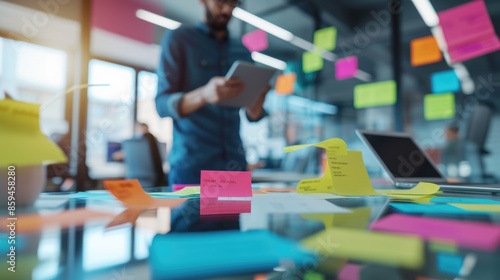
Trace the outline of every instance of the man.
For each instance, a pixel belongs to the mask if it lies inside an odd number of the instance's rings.
[[[156,99],[157,111],[161,117],[172,117],[174,121],[174,137],[172,149],[169,157],[171,166],[169,177],[171,184],[200,184],[200,170],[246,170],[247,164],[241,139],[239,134],[240,126],[239,108],[219,106],[219,102],[239,95],[244,90],[244,84],[238,79],[227,80],[223,77],[229,69],[233,62],[237,60],[252,61],[250,54],[239,41],[230,39],[227,26],[231,18],[233,9],[240,3],[236,0],[199,0],[205,9],[203,21],[192,27],[182,27],[176,30],[167,32],[162,44],[162,52],[158,70],[158,93]],[[255,104],[245,109],[248,121],[258,121],[266,115],[263,106],[267,89],[261,95]]]

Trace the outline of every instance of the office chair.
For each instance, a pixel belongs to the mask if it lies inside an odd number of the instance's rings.
[[[123,149],[125,157],[126,173],[126,179],[138,179],[143,187],[167,186],[168,182],[166,176],[163,171],[161,157],[156,139],[150,134],[145,134],[143,137],[139,138],[130,139],[123,142]]]

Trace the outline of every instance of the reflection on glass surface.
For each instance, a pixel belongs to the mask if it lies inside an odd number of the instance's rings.
[[[3,68],[3,55],[4,57],[3,51],[4,39],[2,38],[0,38],[0,76],[2,76]],[[1,92],[0,94],[2,94]]]
[[[130,246],[132,230],[130,226],[104,231],[102,227],[93,227],[92,225],[86,224],[83,236],[83,267],[84,271],[89,271],[116,265],[123,264],[131,260],[131,246]]]

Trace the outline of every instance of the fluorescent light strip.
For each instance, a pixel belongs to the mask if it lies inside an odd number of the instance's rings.
[[[287,41],[291,41],[295,36],[290,32],[261,18],[246,11],[238,7],[233,10],[233,16],[252,25],[273,35],[283,40]]]
[[[286,62],[258,52],[252,52],[252,58],[253,60],[258,62],[269,66],[280,70],[284,70],[287,66]]]
[[[165,28],[169,29],[174,30],[180,27],[181,23],[170,19],[151,12],[141,9],[140,9],[136,11],[136,17],[148,22],[152,23]]]
[[[434,27],[438,25],[439,25],[439,18],[435,10],[429,0],[412,0],[413,3],[423,19],[425,23],[428,27]]]

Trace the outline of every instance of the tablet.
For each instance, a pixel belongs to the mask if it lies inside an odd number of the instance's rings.
[[[235,107],[243,107],[252,105],[257,100],[259,96],[265,89],[271,79],[277,71],[277,70],[268,67],[258,66],[248,62],[239,61],[235,61],[225,76],[226,79],[233,78],[238,78],[245,84],[245,88],[240,95],[230,99],[224,100],[218,103],[220,105]]]

